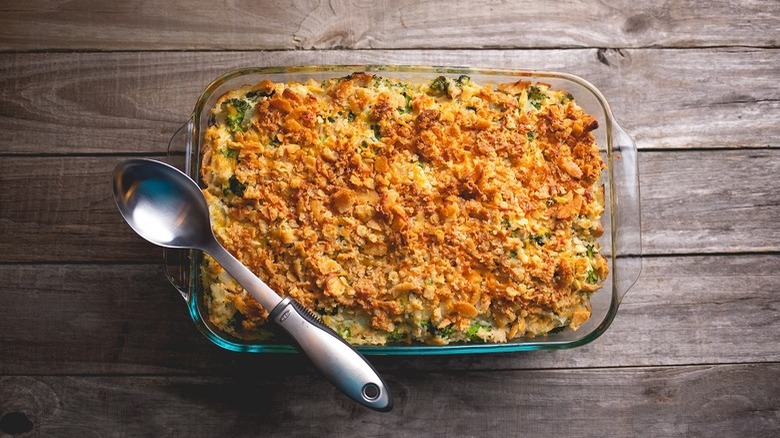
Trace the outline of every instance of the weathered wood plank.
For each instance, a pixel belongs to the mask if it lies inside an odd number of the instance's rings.
[[[274,50],[356,48],[468,48],[626,47],[777,46],[780,10],[776,1],[762,0],[737,5],[724,1],[706,2],[690,0],[670,3],[657,0],[639,3],[626,0],[608,3],[576,2],[525,2],[521,7],[512,2],[447,2],[442,0],[421,2],[411,0],[374,4],[344,0],[294,2],[268,1],[259,2],[199,1],[182,4],[160,1],[93,2],[92,1],[52,1],[5,2],[0,8],[0,50],[190,50]]]
[[[642,193],[643,233],[644,253],[650,254],[721,253],[725,252],[780,251],[780,229],[776,226],[780,211],[780,192],[777,188],[776,177],[780,172],[780,150],[718,150],[640,154],[640,181]],[[0,234],[13,237],[0,241],[0,262],[85,261],[153,262],[159,259],[159,251],[134,234],[123,222],[116,209],[110,189],[111,173],[121,157],[5,157],[0,163]]]
[[[200,93],[211,80],[232,69],[249,66],[328,64],[394,64],[469,65],[494,68],[558,70],[577,74],[594,83],[607,97],[618,120],[635,138],[640,149],[671,148],[734,148],[777,147],[780,136],[780,66],[778,50],[735,49],[649,50],[585,50],[326,51],[197,53],[71,53],[0,54],[0,153],[27,154],[54,153],[162,153],[174,132],[189,116]]]
[[[210,344],[197,330],[192,322],[182,297],[167,281],[162,267],[155,265],[52,265],[0,265],[0,277],[9,282],[8,293],[0,297],[3,309],[12,309],[0,323],[6,331],[0,334],[0,374],[41,373],[164,373],[174,371],[189,373],[207,370],[217,371],[241,358]],[[290,370],[300,370],[306,363],[292,355],[276,357],[281,362],[288,360]],[[258,363],[258,371],[264,368],[263,363]]]
[[[643,245],[647,253],[724,252],[775,251],[780,249],[780,229],[777,225],[780,217],[780,187],[777,183],[777,177],[780,173],[780,157],[774,149],[751,151],[725,151],[717,153],[675,153],[651,152],[640,154],[639,159],[641,193]]]
[[[228,436],[342,437],[346,436],[441,437],[522,436],[533,437],[597,435],[614,437],[719,436],[772,437],[780,431],[780,364],[741,365],[551,371],[545,370],[476,372],[394,373],[386,376],[397,401],[393,412],[374,413],[347,400],[317,376],[278,377],[257,375],[243,378],[193,377],[0,377],[0,416],[27,417],[27,429],[36,435],[79,436],[129,435],[134,436]]]
[[[296,355],[245,355],[226,352],[211,344],[197,332],[178,293],[166,281],[161,267],[152,265],[56,265],[0,265],[0,280],[5,286],[0,298],[0,308],[13,310],[0,319],[0,374],[44,374],[149,373],[250,375],[268,370],[291,376],[312,371],[306,360]],[[564,351],[475,356],[427,357],[372,357],[372,361],[383,371],[422,370],[564,368],[667,365],[780,361],[776,340],[780,327],[780,255],[748,256],[662,257],[645,259],[643,275],[624,300],[614,323],[604,335],[585,347]]]
[[[7,158],[0,161],[0,231],[0,235],[7,236],[0,243],[0,252],[6,252],[0,258],[2,262],[39,260],[56,261],[110,260],[114,258],[147,261],[158,260],[160,252],[134,234],[123,221],[116,208],[111,189],[111,177],[114,167],[122,159],[113,157],[83,158]]]

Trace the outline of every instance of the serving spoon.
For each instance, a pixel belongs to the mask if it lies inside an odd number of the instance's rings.
[[[316,367],[331,383],[348,396],[362,405],[378,411],[392,410],[392,397],[382,379],[368,361],[337,334],[321,322],[318,317],[291,298],[282,298],[223,247],[217,240],[211,228],[208,206],[199,186],[184,173],[170,165],[150,159],[131,159],[118,164],[113,175],[113,192],[118,209],[125,220],[135,232],[148,241],[159,246],[178,249],[198,249],[209,254],[248,292],[269,312],[269,320],[273,321],[288,333]]]

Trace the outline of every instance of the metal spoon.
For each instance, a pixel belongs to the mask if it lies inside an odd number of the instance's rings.
[[[113,174],[113,192],[118,209],[131,228],[151,243],[168,248],[194,248],[208,253],[271,314],[269,318],[285,330],[330,382],[347,395],[364,406],[379,411],[392,410],[392,397],[382,379],[364,357],[301,305],[290,298],[283,299],[224,248],[216,239],[211,228],[208,207],[202,192],[196,183],[185,174],[174,167],[158,161],[145,159],[132,159],[118,164]]]

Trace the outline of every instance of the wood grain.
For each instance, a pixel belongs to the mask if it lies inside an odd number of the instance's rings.
[[[123,258],[149,261],[160,260],[159,252],[133,233],[123,221],[116,208],[111,190],[111,177],[114,167],[122,159],[114,157],[80,157],[76,158],[7,158],[0,161],[0,231],[3,236],[10,236],[0,241],[0,251],[6,253],[0,257],[2,262],[43,260],[52,261],[87,261],[119,259]]]
[[[148,374],[152,373],[183,374],[254,375],[260,372],[271,372],[282,375],[297,375],[313,372],[307,361],[297,355],[249,355],[226,352],[209,343],[195,328],[178,293],[167,283],[161,267],[154,265],[0,265],[0,282],[6,286],[0,297],[0,308],[13,310],[0,319],[0,375],[33,374]],[[498,355],[433,357],[372,357],[372,361],[384,372],[550,368],[554,369],[760,362],[780,362],[775,340],[780,328],[780,255],[756,255],[752,256],[718,256],[652,257],[645,260],[642,277],[624,299],[615,321],[603,336],[584,347],[563,351],[548,351]]]
[[[716,153],[699,153],[695,152],[677,153],[651,152],[640,154],[639,160],[641,193],[643,246],[647,254],[677,254],[691,252],[739,252],[780,250],[780,230],[777,226],[780,215],[780,188],[775,181],[780,172],[780,158],[774,149],[750,151],[720,151]]]
[[[187,120],[202,90],[213,79],[230,70],[248,66],[331,64],[369,64],[470,65],[495,68],[555,70],[577,74],[592,82],[605,94],[618,121],[633,135],[640,149],[733,148],[775,148],[780,137],[780,66],[778,50],[718,49],[687,50],[455,50],[411,51],[385,50],[349,51],[128,53],[42,53],[0,54],[0,154],[59,154],[164,153],[171,135]]]
[[[638,368],[561,371],[542,370],[470,372],[392,373],[386,376],[397,402],[393,411],[384,414],[368,411],[345,399],[319,377],[310,375],[272,379],[264,377],[110,377],[94,376],[0,377],[0,416],[21,412],[31,421],[31,434],[63,436],[238,436],[333,437],[355,436],[398,437],[449,437],[518,436],[518,432],[527,437],[578,436],[587,429],[608,437],[725,436],[771,437],[780,432],[780,364],[763,364],[757,365],[699,366],[664,368]]]
[[[727,1],[703,2],[689,0],[670,3],[658,0],[638,3],[626,0],[608,2],[524,2],[521,8],[513,2],[425,1],[406,0],[387,3],[342,0],[285,2],[281,1],[244,2],[198,0],[186,3],[158,1],[93,2],[88,0],[66,1],[5,2],[0,7],[0,50],[249,50],[445,48],[677,47],[745,46],[777,47],[780,7],[773,0],[759,0],[735,5]]]
[[[718,150],[665,153],[641,153],[639,161],[642,196],[642,227],[644,254],[669,254],[780,251],[780,230],[775,224],[780,212],[780,192],[777,188],[776,177],[780,172],[780,153],[776,150]],[[0,162],[0,234],[14,238],[0,240],[0,262],[101,261],[157,263],[160,251],[135,235],[119,216],[111,192],[111,173],[121,157],[6,157]]]
[[[775,0],[544,2],[409,0],[375,3],[360,0],[162,1],[29,0],[0,2],[0,280],[0,436],[391,436],[395,437],[570,436],[699,436],[780,437],[780,228],[780,155],[780,3]],[[120,220],[112,201],[108,179],[115,164],[127,156],[164,156],[169,138],[189,116],[201,90],[214,78],[236,67],[315,64],[464,65],[493,68],[556,70],[581,75],[603,91],[621,125],[637,140],[641,173],[644,262],[642,276],[623,301],[616,319],[603,336],[580,349],[495,355],[432,357],[371,357],[397,397],[396,410],[383,415],[359,408],[326,383],[300,355],[251,355],[231,353],[214,346],[197,332],[178,293],[164,279],[160,250],[141,240]]]

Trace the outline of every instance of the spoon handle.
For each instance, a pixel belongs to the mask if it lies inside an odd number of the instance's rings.
[[[392,397],[383,381],[376,371],[365,358],[331,329],[322,323],[317,316],[306,309],[296,301],[286,297],[270,314],[270,318],[274,321],[290,335],[307,355],[318,370],[335,386],[345,394],[362,405],[375,410],[386,412],[392,410]]]
[[[215,240],[202,249],[208,253],[246,290],[265,308],[270,311],[270,319],[274,321],[290,335],[319,371],[336,387],[352,399],[366,407],[380,411],[388,411],[392,409],[392,397],[386,386],[376,371],[364,357],[332,330],[321,322],[318,317],[290,298],[283,299]]]
[[[251,295],[258,301],[261,306],[270,312],[281,303],[282,298],[234,256],[229,252],[217,241],[214,236],[202,249],[209,254]]]

